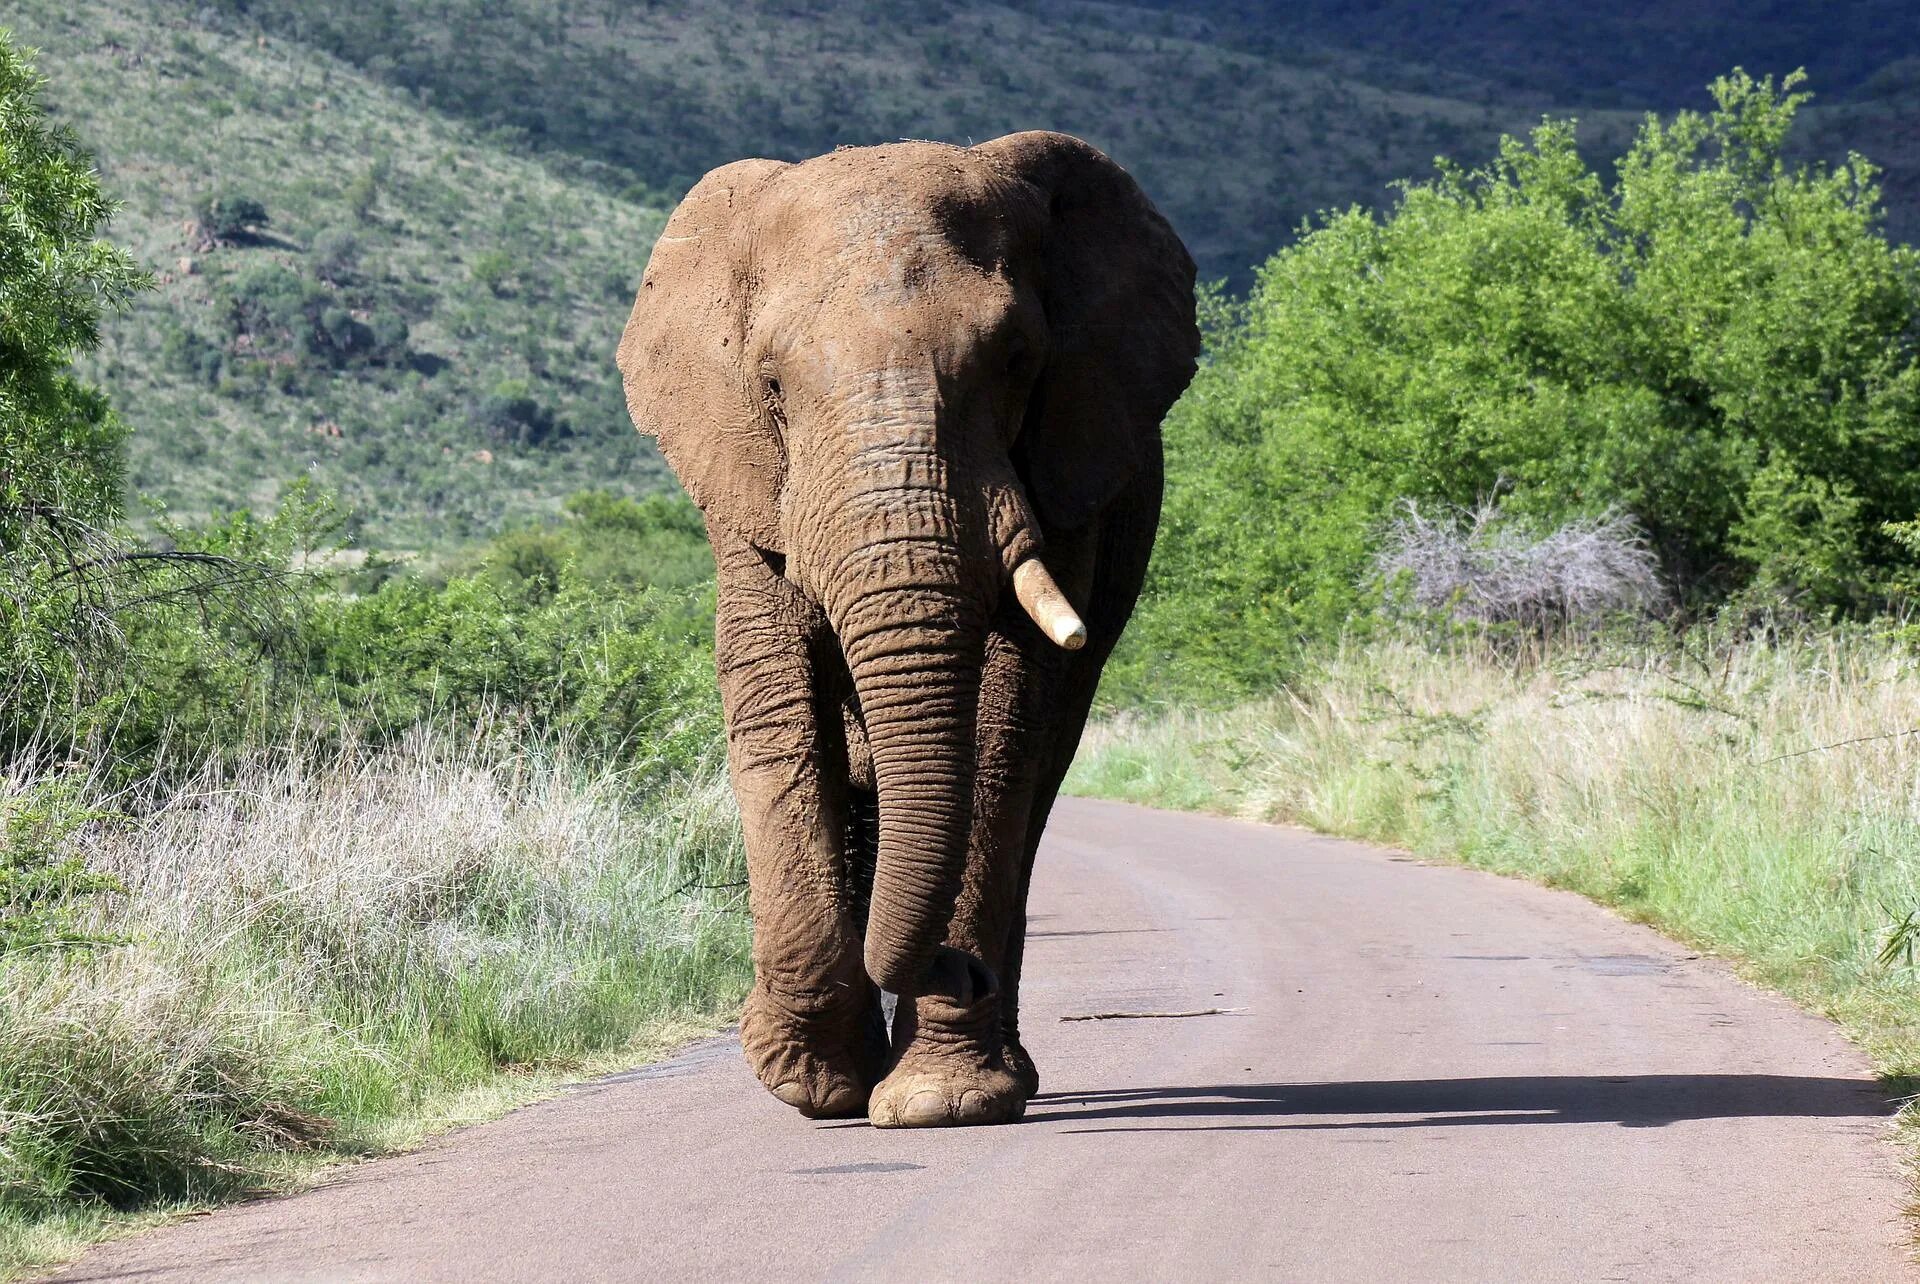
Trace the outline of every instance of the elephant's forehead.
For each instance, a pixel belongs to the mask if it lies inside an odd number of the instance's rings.
[[[1022,222],[1009,207],[1007,179],[963,149],[931,144],[909,144],[890,147],[844,149],[789,168],[769,192],[761,229],[774,255],[801,259],[825,276],[858,275],[868,288],[908,292],[932,286],[947,271],[968,266],[991,271],[1002,267],[1016,249]]]

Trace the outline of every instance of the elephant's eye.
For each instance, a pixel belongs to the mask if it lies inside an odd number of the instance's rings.
[[[1024,340],[1016,339],[1010,346],[1005,361],[1005,373],[1010,377],[1018,378],[1023,377],[1030,371],[1030,351]]]
[[[763,378],[763,403],[768,421],[774,433],[784,447],[784,438],[786,429],[784,404],[782,398],[782,385],[776,376],[768,375]]]

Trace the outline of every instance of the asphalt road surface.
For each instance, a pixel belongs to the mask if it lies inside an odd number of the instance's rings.
[[[1860,1057],[1826,1024],[1576,897],[1301,832],[1063,800],[1042,855],[1031,908],[1026,1031],[1044,1082],[1021,1125],[910,1133],[804,1121],[761,1090],[726,1037],[402,1156],[358,1165],[305,1195],[242,1206],[95,1251],[63,1279],[166,1281],[782,1280],[1596,1280],[1883,1281],[1911,1278],[1903,1187],[1883,1100]]]

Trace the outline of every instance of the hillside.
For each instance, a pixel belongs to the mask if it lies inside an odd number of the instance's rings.
[[[1391,178],[1424,170],[1436,153],[1480,155],[1502,131],[1531,123],[1536,107],[1504,104],[1475,82],[1430,72],[1398,75],[1387,89],[1360,79],[1329,49],[1247,53],[1231,29],[1118,4],[964,5],[937,0],[882,4],[861,0],[774,0],[727,6],[640,3],[583,5],[560,0],[447,0],[427,16],[402,0],[312,3],[308,0],[225,0],[230,21],[326,48],[438,108],[502,130],[528,147],[586,158],[610,187],[679,192],[711,166],[746,154],[798,159],[837,146],[912,137],[967,141],[1040,126],[1085,136],[1132,169],[1179,226],[1207,276],[1243,276],[1304,218],[1324,206],[1376,201]]]
[[[1613,151],[1642,111],[1706,106],[1705,83],[1742,61],[1758,75],[1811,65],[1823,98],[1863,105],[1919,84],[1920,26],[1915,0],[1846,0],[1809,17],[1805,6],[1658,6],[1638,1],[1608,11],[1564,0],[1522,6],[1418,5],[1402,0],[1351,4],[1210,0],[1192,6],[1072,2],[971,5],[945,0],[751,0],[735,5],[539,0],[445,0],[427,12],[398,0],[222,0],[231,20],[320,45],[442,109],[507,130],[532,148],[569,153],[603,167],[601,182],[680,191],[712,165],[747,154],[799,158],[842,144],[919,137],[966,141],[1039,125],[1077,133],[1100,145],[1140,176],[1191,244],[1205,276],[1246,277],[1305,218],[1326,207],[1378,203],[1391,180],[1426,173],[1435,154],[1482,158],[1500,133],[1527,129],[1544,111],[1579,110],[1595,153]],[[1890,108],[1857,112],[1847,142],[1873,156],[1910,127],[1911,114]]]
[[[205,29],[166,6],[128,0],[24,0],[10,17],[25,42],[39,47],[49,106],[94,149],[109,190],[125,203],[112,234],[157,273],[158,287],[108,330],[93,370],[133,426],[132,486],[187,516],[220,506],[270,505],[285,482],[308,475],[351,508],[363,538],[391,547],[457,541],[554,506],[560,496],[591,484],[639,492],[662,485],[664,467],[626,421],[610,362],[613,344],[663,212],[556,174],[303,45]],[[195,209],[211,193],[260,201],[269,221],[209,247]]]
[[[1216,0],[1175,10],[1146,3],[965,6],[940,0],[760,0],[728,7],[617,0],[445,0],[424,8],[394,0],[225,0],[195,9],[139,0],[20,0],[9,19],[41,54],[53,106],[98,153],[111,190],[127,202],[115,233],[163,276],[161,289],[114,329],[99,372],[136,428],[135,486],[184,511],[267,501],[287,479],[309,473],[351,505],[365,539],[399,547],[457,542],[552,508],[560,495],[590,484],[638,493],[663,483],[658,457],[627,428],[607,356],[662,211],[707,167],[745,154],[800,157],[841,145],[916,136],[964,141],[1037,126],[1080,133],[1128,164],[1177,224],[1206,274],[1237,286],[1315,210],[1384,201],[1391,180],[1427,173],[1436,153],[1475,161],[1558,105],[1577,104],[1588,154],[1617,152],[1643,107],[1704,106],[1703,79],[1742,58],[1808,63],[1834,79],[1803,117],[1800,155],[1834,158],[1856,148],[1883,164],[1892,232],[1920,233],[1920,70],[1892,0],[1845,3],[1816,42],[1791,14],[1744,26],[1718,3],[1653,19],[1632,6],[1603,14],[1556,3],[1512,11],[1453,6],[1422,17],[1399,0],[1349,6]],[[260,200],[271,221],[255,235],[202,252],[190,224],[197,201],[220,192]],[[1595,58],[1613,58],[1620,73],[1602,84]],[[1659,35],[1661,57],[1624,55]]]
[[[1489,4],[1466,0],[1133,0],[1142,8],[1198,18],[1219,38],[1268,55],[1307,45],[1347,58],[1364,77],[1384,82],[1419,68],[1446,68],[1508,98],[1534,96],[1545,105],[1667,110],[1696,101],[1701,86],[1733,65],[1778,70],[1804,66],[1822,90],[1835,96],[1872,96],[1874,78],[1890,64],[1920,55],[1920,7],[1911,0],[1828,0],[1818,5],[1785,0],[1690,0],[1686,4],[1633,0],[1598,6],[1587,0],[1531,0],[1524,4]]]

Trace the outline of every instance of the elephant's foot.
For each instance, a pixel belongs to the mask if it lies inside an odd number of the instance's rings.
[[[910,1002],[902,1000],[895,1013],[893,1035],[896,1058],[887,1076],[874,1089],[866,1107],[874,1127],[921,1127],[1007,1123],[1020,1119],[1030,1094],[1015,1066],[1009,1064],[1002,1035],[998,988],[984,966],[971,956],[943,947],[935,965],[936,988]]]
[[[870,1086],[879,1078],[888,1054],[885,1027],[876,992],[864,982],[850,989],[851,1000],[832,997],[818,1001],[775,995],[757,982],[744,1005],[740,1025],[742,1046],[757,1077],[777,1098],[810,1119],[856,1116],[864,1111]]]

